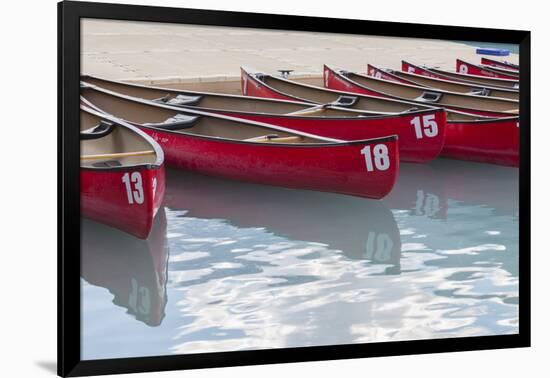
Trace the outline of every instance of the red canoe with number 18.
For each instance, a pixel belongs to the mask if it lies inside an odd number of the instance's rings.
[[[164,149],[167,164],[190,171],[232,179],[287,187],[331,192],[380,199],[390,192],[396,181],[399,165],[398,141],[395,135],[368,140],[348,141],[321,137],[277,126],[199,111],[168,106],[119,94],[93,86],[81,88],[81,96],[97,110],[115,115],[137,126],[156,140]]]
[[[142,239],[146,239],[151,230],[154,218],[163,200],[165,187],[164,154],[159,145],[150,137],[135,127],[114,117],[103,114],[81,104],[80,119],[80,183],[81,211],[83,216],[119,229]]]

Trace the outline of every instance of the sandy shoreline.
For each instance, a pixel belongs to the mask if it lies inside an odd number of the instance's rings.
[[[479,63],[480,56],[475,53],[475,47],[455,42],[425,39],[416,39],[268,30],[134,22],[89,19],[82,21],[81,50],[81,69],[83,73],[98,75],[108,78],[150,84],[192,89],[235,92],[238,88],[239,66],[244,65],[272,73],[280,69],[294,70],[293,78],[315,78],[320,76],[323,64],[328,64],[338,68],[364,72],[368,62],[384,68],[400,69],[401,59],[453,70],[456,57]],[[506,60],[518,63],[518,54],[511,54]]]

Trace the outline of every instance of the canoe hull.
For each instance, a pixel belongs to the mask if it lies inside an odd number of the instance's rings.
[[[378,199],[383,197],[391,191],[397,177],[399,158],[397,139],[389,137],[373,142],[359,142],[324,145],[290,145],[238,142],[199,137],[144,127],[142,129],[156,140],[164,149],[166,162],[171,166],[207,175],[218,176],[231,179],[294,188],[332,192]],[[390,165],[384,170],[375,169],[368,172],[366,165],[366,158],[362,151],[366,146],[372,146],[373,151],[377,145],[385,145]]]
[[[220,114],[281,126],[291,129],[321,136],[343,140],[350,141],[385,137],[389,135],[398,135],[399,141],[399,154],[401,161],[419,163],[425,163],[437,157],[442,149],[445,140],[446,114],[442,108],[426,111],[414,112],[407,114],[397,114],[393,116],[340,118],[280,116],[267,114],[219,111]],[[414,123],[421,122],[426,119],[432,120],[436,128],[435,135],[426,136],[422,133],[418,134]]]
[[[455,122],[447,125],[445,144],[441,153],[441,157],[446,157],[463,160],[518,167],[519,165],[519,122],[518,118],[512,118],[487,121],[480,123],[465,123]]]
[[[80,176],[81,212],[83,216],[116,228],[142,239],[147,238],[151,230],[154,218],[163,201],[165,188],[165,177],[164,164],[157,168],[151,169],[143,167],[107,171],[87,169],[81,169]]]
[[[518,77],[509,75],[489,69],[486,69],[482,67],[457,59],[456,62],[456,72],[459,73],[474,75],[488,77],[514,80],[518,80]]]

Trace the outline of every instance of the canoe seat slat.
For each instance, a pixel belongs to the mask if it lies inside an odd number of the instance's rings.
[[[156,154],[154,150],[148,150],[144,151],[139,151],[127,152],[117,153],[103,154],[83,155],[79,158],[82,160],[88,160],[111,159],[116,159],[126,157],[141,156],[152,155]]]
[[[121,162],[117,160],[106,160],[108,161],[103,161],[92,163],[93,168],[94,167],[101,168],[105,168],[118,167],[122,166]]]
[[[191,128],[196,124],[200,117],[198,116],[193,116],[182,114],[177,114],[172,117],[161,123],[145,123],[144,126],[148,126],[173,131]]]
[[[325,111],[325,107],[321,106],[317,106],[319,107],[314,107],[301,110],[289,113],[286,114],[289,115],[306,116],[313,115],[317,115],[322,113]]]

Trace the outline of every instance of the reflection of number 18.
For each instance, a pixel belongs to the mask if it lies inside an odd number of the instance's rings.
[[[367,237],[365,258],[371,260],[378,262],[389,262],[391,259],[391,252],[393,248],[393,242],[389,235],[385,233],[377,233],[370,231]]]

